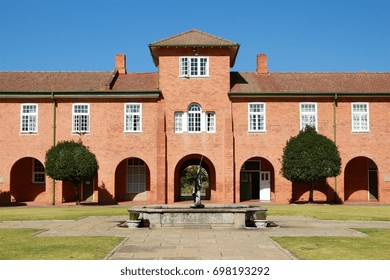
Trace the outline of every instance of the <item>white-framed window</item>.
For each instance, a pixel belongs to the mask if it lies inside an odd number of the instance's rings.
[[[129,158],[128,160],[127,173],[127,193],[138,193],[145,192],[146,188],[146,170],[144,161],[138,158]]]
[[[249,131],[252,132],[265,132],[266,130],[266,107],[265,103],[249,103],[248,106],[248,123]]]
[[[90,132],[90,105],[88,104],[73,104],[72,113],[72,132],[77,133],[86,133]]]
[[[33,183],[45,183],[45,170],[43,165],[39,160],[35,159],[33,159],[33,173],[32,171],[33,177]]]
[[[138,103],[126,103],[124,106],[124,128],[125,132],[141,132],[142,130],[142,104]]]
[[[184,116],[184,112],[175,112],[174,117],[174,129],[175,133],[179,133],[185,131],[184,126],[184,121],[183,123]]]
[[[303,103],[300,103],[300,130],[304,129],[307,125],[314,127],[317,131],[318,129],[317,110],[317,103],[307,102]]]
[[[200,132],[201,130],[201,123],[202,110],[199,104],[193,104],[189,106],[188,113],[188,131],[191,132]]]
[[[180,77],[208,77],[209,75],[209,58],[207,57],[200,57],[195,56],[191,57],[180,57]]]
[[[194,133],[206,132],[211,133],[216,133],[216,116],[215,112],[203,112],[201,107],[199,104],[193,103],[188,108],[188,112],[175,112],[174,117],[174,132],[177,133],[187,132]]]
[[[21,104],[21,110],[20,129],[21,133],[37,133],[38,131],[38,104]]]
[[[216,130],[216,121],[215,112],[207,112],[205,113],[206,119],[206,131],[212,133],[214,133]]]
[[[369,105],[370,104],[361,102],[351,103],[352,119],[352,132],[369,132]]]

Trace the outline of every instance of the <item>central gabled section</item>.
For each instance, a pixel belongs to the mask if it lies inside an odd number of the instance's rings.
[[[187,54],[194,57],[202,55],[208,50],[216,48],[227,49],[230,57],[230,67],[234,66],[235,61],[239,48],[239,44],[204,32],[194,29],[187,31],[150,44],[148,45],[155,65],[158,66],[161,53],[165,53],[165,50],[172,48],[183,48],[187,49]],[[190,69],[202,68],[201,64],[205,65],[209,62],[200,59],[191,61],[190,57],[183,57],[182,65],[187,65]],[[193,68],[189,66],[193,63],[198,65]],[[201,69],[198,69],[197,73],[201,73]]]

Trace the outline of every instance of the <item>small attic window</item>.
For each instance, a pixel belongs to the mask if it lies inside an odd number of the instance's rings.
[[[209,75],[209,58],[207,57],[199,57],[196,56],[192,57],[180,57],[180,77],[208,77]]]

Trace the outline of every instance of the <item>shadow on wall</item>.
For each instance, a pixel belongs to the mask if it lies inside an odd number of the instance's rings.
[[[102,182],[100,186],[99,184],[97,188],[98,190],[98,203],[104,205],[110,205],[117,204],[114,197],[107,189],[104,182]]]
[[[327,182],[326,178],[324,179],[320,179],[314,182],[314,186],[313,199],[314,203],[325,203],[338,204],[342,204],[343,202],[341,198]],[[309,201],[310,183],[302,183],[292,182],[292,198],[290,199],[290,203],[306,203]]]

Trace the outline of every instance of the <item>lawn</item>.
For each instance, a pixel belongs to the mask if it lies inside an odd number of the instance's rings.
[[[128,214],[127,210],[130,206],[59,206],[37,207],[21,206],[19,207],[0,207],[0,221],[30,220],[70,220],[77,219],[88,216],[127,216]]]
[[[0,260],[98,260],[103,258],[124,239],[117,237],[44,237],[34,236],[41,231],[37,229],[0,229]]]
[[[390,229],[356,229],[368,235],[368,237],[279,237],[271,238],[289,251],[299,259],[310,260],[390,260]]]
[[[273,216],[307,216],[322,220],[346,220],[369,221],[390,221],[390,205],[341,205],[330,205],[308,204],[301,205],[262,205],[269,210],[266,214]]]

